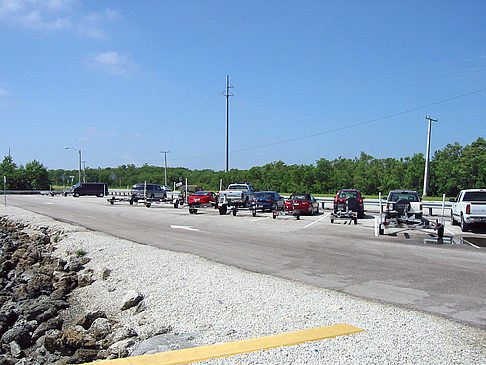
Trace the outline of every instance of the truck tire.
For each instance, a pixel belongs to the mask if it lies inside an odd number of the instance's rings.
[[[76,192],[72,194],[74,195],[72,196],[76,197],[79,197],[81,195],[77,192]]]
[[[461,227],[461,231],[464,232],[468,231],[469,227],[469,226],[465,221],[462,214],[461,215],[461,219],[460,223]]]
[[[458,223],[454,218],[453,213],[451,208],[451,223],[453,226],[458,224]]]

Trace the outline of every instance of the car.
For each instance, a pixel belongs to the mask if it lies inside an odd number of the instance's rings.
[[[423,206],[420,195],[417,191],[409,190],[404,190],[398,189],[390,191],[388,195],[386,207],[386,211],[391,215],[403,215],[404,213],[409,217],[414,217],[418,219],[422,218],[423,214]]]
[[[199,186],[195,185],[183,185],[181,188],[181,193],[184,200],[185,202],[187,198],[188,197],[199,191],[203,191],[203,188]],[[187,188],[187,193],[186,191]]]
[[[284,209],[288,212],[293,212],[295,216],[295,214],[304,215],[304,214],[311,215],[319,213],[319,204],[316,200],[311,194],[305,193],[293,193],[285,203]]]
[[[465,232],[470,229],[470,224],[481,224],[486,225],[486,189],[466,189],[460,191],[456,199],[453,198],[449,200],[453,203],[451,210],[451,219],[452,225],[460,224],[462,232]]]
[[[106,183],[90,182],[83,182],[75,185],[71,188],[70,193],[75,197],[90,195],[101,197],[108,194],[108,186]]]
[[[335,213],[349,209],[358,213],[358,218],[363,218],[364,214],[364,205],[363,201],[366,197],[363,197],[358,189],[340,189],[337,193],[334,199],[333,208]],[[352,205],[352,207],[349,206]]]
[[[188,197],[189,213],[193,214],[197,212],[197,209],[205,207],[217,207],[218,201],[217,196],[214,192],[208,191],[198,191]]]
[[[278,210],[282,210],[284,205],[284,199],[280,196],[278,192],[272,191],[262,191],[254,193],[254,197],[251,202],[256,205],[258,209],[273,211]]]
[[[151,184],[139,183],[132,186],[131,192],[132,200],[135,202],[142,199],[156,199],[163,200],[167,198],[167,194],[165,190],[162,189],[160,185],[156,184]]]

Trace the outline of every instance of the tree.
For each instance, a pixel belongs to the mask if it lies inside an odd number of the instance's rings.
[[[48,189],[50,185],[49,176],[47,169],[39,161],[33,160],[25,165],[24,176],[25,176],[25,180],[28,186],[27,189],[37,190]]]

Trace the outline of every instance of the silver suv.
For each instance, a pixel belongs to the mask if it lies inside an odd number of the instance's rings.
[[[422,202],[420,196],[417,191],[405,190],[393,190],[388,194],[386,209],[387,213],[393,214],[394,213],[400,216],[405,214],[409,217],[415,216],[415,218],[421,218],[423,214],[423,207]]]
[[[131,195],[134,202],[145,199],[158,199],[163,200],[167,198],[167,192],[163,189],[162,189],[160,185],[154,184],[150,184],[141,183],[133,185],[131,191]]]

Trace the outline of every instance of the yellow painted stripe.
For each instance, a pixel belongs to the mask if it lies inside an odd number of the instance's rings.
[[[99,361],[91,364],[102,365],[159,365],[186,364],[194,362],[203,361],[214,358],[224,357],[278,347],[295,345],[300,344],[305,342],[318,341],[323,339],[363,332],[365,330],[345,324],[338,324],[329,326],[257,338],[251,339],[184,349],[154,354],[131,357],[118,359]]]

